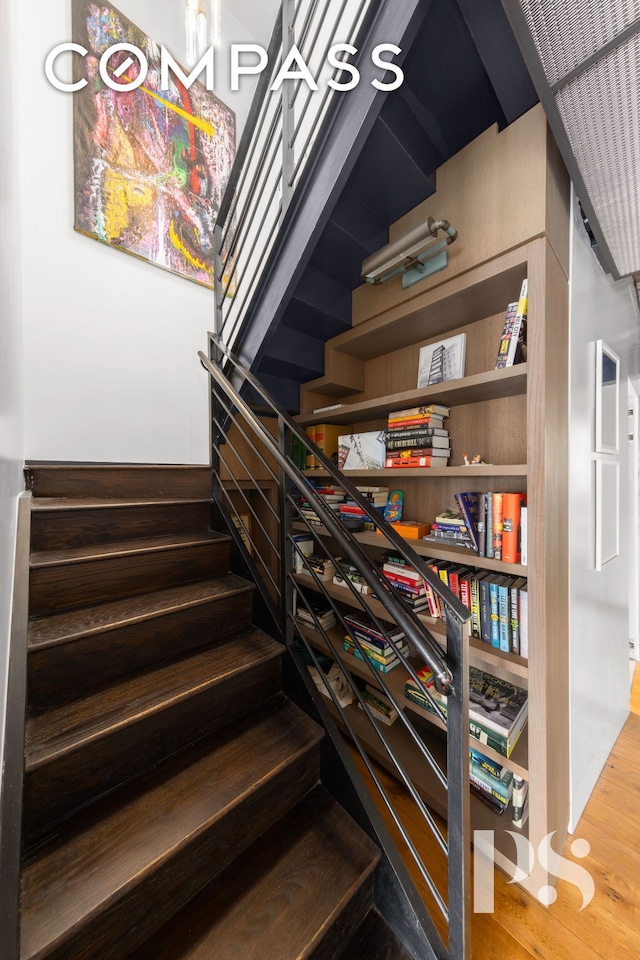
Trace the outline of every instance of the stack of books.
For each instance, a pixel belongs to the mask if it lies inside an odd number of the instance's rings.
[[[425,539],[440,545],[458,546],[464,546],[477,552],[479,548],[479,527],[478,514],[480,494],[471,492],[455,493],[456,503],[458,507],[457,511],[447,509],[438,514],[432,524],[430,533]]]
[[[384,509],[388,500],[389,488],[385,486],[358,486],[356,489],[371,505],[381,516],[384,514]],[[339,507],[339,513],[341,518],[353,518],[362,520],[364,524],[364,529],[370,531],[376,530],[376,525],[370,518],[363,508],[362,508],[352,500],[347,498]]]
[[[339,488],[328,486],[321,486],[316,484],[315,486],[318,493],[322,498],[327,506],[338,515],[340,506],[345,501],[345,492]],[[317,525],[322,525],[322,520],[304,497],[301,497],[299,509],[302,517],[312,524]]]
[[[382,673],[387,673],[401,663],[398,653],[405,657],[409,656],[409,648],[402,632],[393,623],[385,624],[385,629],[395,645],[395,649],[374,624],[373,622],[364,616],[346,615],[345,620],[350,632],[344,639],[344,650],[360,660],[368,659],[375,669]],[[362,651],[356,646],[355,639],[359,641]]]
[[[297,599],[297,593],[294,593],[294,600],[296,604],[295,616],[297,621],[306,627],[317,631],[320,627],[327,630],[335,625],[336,619],[334,611],[324,599],[316,594],[309,596],[305,593],[306,604]],[[315,620],[309,609],[310,608],[315,615]],[[317,619],[318,627],[316,624]]]
[[[366,704],[370,714],[376,719],[386,725],[392,725],[397,718],[398,714],[389,698],[376,688],[367,684],[364,690],[360,691],[360,696]],[[358,702],[358,708],[365,710],[361,702]]]
[[[450,411],[449,407],[439,404],[425,406],[396,411],[389,414],[385,439],[386,458],[384,465],[388,468],[434,467],[446,466],[450,455],[450,447],[448,431],[443,427],[444,419],[449,416]]]
[[[302,576],[308,576],[313,579],[312,571],[320,581],[328,581],[332,580],[336,573],[336,566],[328,557],[312,553],[306,556],[302,571],[296,571]]]
[[[429,606],[428,587],[420,573],[400,556],[388,554],[382,565],[382,574],[391,585],[396,592],[398,592],[414,611],[424,610]]]
[[[507,758],[511,756],[528,718],[528,700],[527,691],[503,679],[486,673],[478,668],[469,667],[470,692],[469,719],[470,735]],[[447,709],[447,698],[436,690],[431,671],[425,666],[417,673],[421,682],[418,686],[411,677],[405,682],[405,696],[431,713],[436,713],[425,693],[424,687],[428,688],[431,695],[445,713]]]
[[[315,548],[315,540],[308,534],[301,533],[293,535],[292,554],[292,559],[293,573],[300,574],[306,571],[305,564],[305,558],[312,554]]]
[[[349,589],[349,583],[353,585],[357,592],[363,595],[373,595],[373,591],[366,581],[361,575],[356,567],[350,564],[339,565],[339,567],[332,579],[332,583],[337,586]]]
[[[514,779],[513,773],[507,768],[485,756],[477,750],[469,749],[469,772],[471,788],[474,793],[478,797],[498,815],[502,815],[506,810],[513,795]]]

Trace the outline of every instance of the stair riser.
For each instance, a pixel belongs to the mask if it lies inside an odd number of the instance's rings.
[[[26,773],[24,793],[24,835],[31,840],[71,813],[112,790],[202,737],[216,731],[252,710],[277,693],[281,684],[281,659],[276,657],[221,681],[210,688],[117,730],[97,740],[83,743],[62,755]]]
[[[204,544],[119,557],[85,561],[32,569],[30,579],[30,616],[41,616],[61,610],[112,600],[216,576],[227,572],[229,567],[229,542],[222,540]]]
[[[149,537],[179,534],[206,533],[210,528],[211,506],[209,502],[191,504],[118,506],[105,506],[82,509],[52,510],[34,510],[32,514],[32,525],[31,550],[46,550],[141,539]]]
[[[38,953],[38,960],[122,960],[132,954],[143,958],[146,954],[136,952],[142,943],[207,884],[224,870],[266,830],[293,807],[318,781],[318,748],[313,747],[262,783],[240,804],[207,828],[166,863],[158,865],[151,876],[143,877],[135,888],[122,896],[104,912],[86,920],[85,924],[63,943],[58,943],[54,949]],[[34,956],[22,960],[37,960]]]
[[[209,645],[234,633],[250,627],[252,618],[252,591],[247,591],[175,612],[49,648],[31,651],[28,658],[28,695],[30,708],[48,706],[67,699],[74,699],[82,693],[124,675],[184,654],[201,646]]]
[[[112,498],[209,498],[211,494],[211,475],[209,467],[135,466],[113,467],[109,466],[91,467],[82,466],[56,467],[37,466],[33,468],[33,493],[35,497],[63,497],[87,499]]]
[[[345,943],[349,941],[365,918],[370,910],[373,902],[373,874],[370,874],[340,911],[332,920],[321,939],[309,952],[304,954],[304,960],[333,960],[340,956]]]

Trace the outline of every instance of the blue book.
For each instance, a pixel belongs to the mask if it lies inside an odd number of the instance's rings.
[[[511,652],[510,609],[510,588],[513,578],[505,578],[498,586],[499,600],[499,647],[502,652]]]
[[[455,493],[455,498],[465,523],[475,551],[478,552],[479,548],[478,530],[479,514],[479,502],[481,498],[481,494],[474,492]]]
[[[492,647],[499,649],[500,645],[499,628],[499,584],[494,581],[489,583],[490,599],[490,641]]]

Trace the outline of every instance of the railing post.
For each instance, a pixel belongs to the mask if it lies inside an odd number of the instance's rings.
[[[224,318],[223,311],[223,304],[222,261],[222,248],[223,226],[217,221],[214,230],[214,331],[218,336],[222,337],[222,330]]]
[[[289,205],[293,189],[291,182],[295,166],[294,145],[295,120],[293,99],[295,88],[295,82],[291,80],[285,80],[282,85],[283,148],[282,189],[282,211],[284,216]],[[282,0],[282,33],[283,61],[295,44],[295,33],[294,22],[296,4],[295,0]]]
[[[219,492],[219,483],[218,478],[220,471],[220,457],[218,451],[219,446],[223,439],[218,433],[216,423],[221,423],[221,407],[217,397],[215,380],[209,377],[210,450],[211,480],[211,492],[213,501],[218,502]],[[209,340],[209,356],[211,363],[220,365],[222,357],[221,352],[212,340]]]
[[[449,852],[448,873],[449,953],[451,960],[468,960],[471,954],[470,935],[470,800],[468,759],[469,747],[468,624],[462,624],[449,608],[447,613],[446,627],[448,664],[453,673],[454,693],[448,697],[447,722],[448,837]]]
[[[293,571],[293,548],[289,538],[293,531],[292,520],[292,509],[287,496],[290,482],[282,465],[279,472],[278,511],[280,518],[280,554],[281,626],[283,639],[288,647],[294,643],[294,634],[293,625],[288,615],[293,605],[293,587],[291,575]],[[278,438],[279,448],[282,455],[290,459],[291,455],[291,434],[283,419],[278,417]]]

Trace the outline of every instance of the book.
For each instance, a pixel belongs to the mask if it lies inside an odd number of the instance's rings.
[[[387,451],[410,449],[443,448],[448,450],[450,441],[446,431],[441,431],[441,435],[436,436],[425,432],[418,432],[414,436],[406,437],[401,437],[387,436],[385,441]]]
[[[431,457],[444,458],[448,459],[451,455],[451,451],[448,445],[443,447],[417,446],[419,447],[407,447],[403,449],[397,450],[387,448],[387,456],[391,456],[395,458],[410,458]]]
[[[492,531],[494,556],[496,560],[502,560],[503,530],[503,493],[493,493],[492,498],[492,512],[493,520]]]
[[[514,579],[509,588],[510,598],[510,616],[511,638],[511,652],[518,655],[520,654],[521,643],[520,638],[520,608],[519,595],[520,589],[526,585],[526,581],[523,577]]]
[[[479,577],[480,616],[480,637],[483,642],[491,644],[492,640],[491,601],[490,589],[491,575],[486,574]]]
[[[526,505],[521,507],[521,515],[520,519],[521,529],[521,557],[520,562],[522,566],[527,566],[527,539],[528,509]]]
[[[516,578],[505,577],[498,587],[499,629],[499,649],[503,652],[511,652],[511,605],[510,588]]]
[[[348,589],[350,589],[346,579],[348,579],[357,592],[364,595],[371,595],[373,592],[370,586],[364,582],[356,580],[351,577],[346,578],[340,574],[336,574],[331,581],[334,585]]]
[[[494,777],[500,779],[508,768],[487,757],[479,751],[473,748],[469,748],[469,755],[475,764],[482,767]]]
[[[520,628],[520,656],[528,660],[528,587],[526,583],[519,591],[519,606]]]
[[[445,417],[450,416],[450,408],[442,404],[433,403],[426,405],[420,406],[389,412],[388,417],[389,422],[415,417],[422,417],[433,414]]]
[[[473,492],[455,493],[455,500],[465,521],[466,527],[470,535],[475,551],[479,551],[478,529],[479,503],[480,494]]]
[[[293,563],[293,573],[298,574],[306,572],[303,557],[307,557],[312,554],[316,545],[314,539],[306,534],[297,534],[292,537],[293,542],[292,547],[293,555],[292,559]]]
[[[522,284],[519,299],[517,304],[516,313],[513,323],[506,359],[506,367],[511,366],[519,362],[524,359],[524,348],[526,337],[526,329],[528,310],[528,281],[525,277]]]
[[[430,418],[430,420],[420,421],[414,426],[404,427],[386,427],[385,436],[387,442],[403,439],[411,439],[423,436],[427,437],[433,436],[448,437],[448,431],[441,426],[443,422],[442,418]]]
[[[394,434],[398,431],[410,429],[415,430],[430,426],[443,428],[444,417],[433,414],[428,414],[423,416],[417,416],[402,420],[388,421],[385,434]]]
[[[376,648],[370,646],[364,641],[357,638],[364,653],[370,658],[379,663],[386,665],[390,662],[398,658],[399,652],[405,657],[408,653],[408,648],[405,643],[404,647],[398,647],[398,653],[392,647],[388,647],[387,651],[383,652]],[[354,647],[357,651],[359,648],[353,637],[347,635],[344,639],[343,643],[345,650],[348,647]]]
[[[418,594],[425,593],[424,582],[421,577],[419,580],[414,580],[408,577],[383,569],[383,574],[389,581],[395,585],[404,585],[409,590]]]
[[[395,642],[398,642],[404,638],[404,633],[396,624],[381,620],[374,621],[371,617],[364,613],[353,614],[348,612],[344,617],[345,622],[350,629],[354,629],[367,635],[368,638],[375,638],[383,644],[387,644],[387,640],[384,633],[379,629],[378,624],[383,628],[387,636]]]
[[[343,645],[345,652],[359,660],[368,662],[373,668],[382,673],[387,673],[399,666],[401,662],[397,657],[387,663],[381,663],[369,656],[363,656],[355,646],[344,641]]]
[[[419,539],[427,535],[429,531],[429,524],[422,523],[417,521],[409,520],[403,520],[389,524],[400,536],[409,539]],[[382,533],[378,529],[377,533]]]
[[[490,611],[490,642],[492,647],[499,649],[500,645],[499,628],[499,587],[500,580],[495,580],[489,581]]]
[[[452,337],[427,344],[420,348],[418,372],[417,388],[427,387],[441,382],[458,379],[464,377],[466,342],[466,334],[462,333]]]
[[[346,405],[342,403],[337,403],[317,408],[311,411],[313,414],[327,412],[339,409]]]
[[[485,496],[486,501],[485,538],[485,556],[488,558],[494,558],[493,514],[493,492],[488,492]]]
[[[403,565],[387,561],[384,561],[382,568],[383,572],[386,572],[398,575],[408,578],[413,581],[423,582],[423,576],[416,570],[407,564]]]
[[[514,778],[511,770],[505,770],[502,776],[498,778],[487,771],[482,765],[477,763],[470,757],[469,764],[469,771],[478,783],[490,791],[492,796],[507,805],[511,798],[513,790],[513,782]]]
[[[388,469],[407,468],[418,468],[441,467],[447,466],[449,455],[444,456],[426,456],[390,457],[386,457],[384,467]]]
[[[478,520],[477,524],[478,534],[478,552],[479,556],[486,556],[486,535],[487,523],[486,519],[487,503],[487,494],[483,493],[479,495],[478,508]]]
[[[367,706],[371,715],[381,722],[387,725],[391,725],[397,719],[398,714],[391,701],[379,692],[373,693],[367,684],[365,690],[361,691],[360,696]],[[364,708],[359,701],[358,706],[364,710]]]
[[[321,451],[330,461],[334,454],[337,454],[338,448],[338,441],[340,433],[346,431],[344,426],[328,424],[318,424],[306,427],[306,433],[309,438]],[[319,458],[309,451],[307,451],[306,464],[307,469],[315,469],[322,466]]]
[[[509,347],[513,335],[514,321],[517,313],[518,305],[518,300],[508,304],[505,314],[504,324],[496,362],[495,369],[503,368],[507,366],[507,358],[509,351]]]
[[[507,563],[519,563],[521,559],[521,508],[526,505],[526,495],[522,493],[504,493],[502,498],[503,518],[502,560]]]

